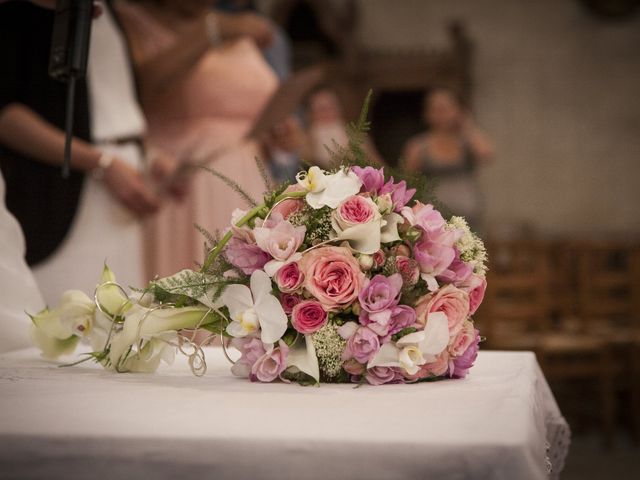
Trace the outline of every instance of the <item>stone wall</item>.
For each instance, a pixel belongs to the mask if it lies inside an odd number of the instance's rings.
[[[532,2],[513,0],[456,0],[450,1],[402,0],[360,0],[362,16],[357,38],[369,48],[391,50],[446,45],[444,24],[451,18],[464,20],[476,46],[475,79],[475,113],[478,123],[491,135],[497,150],[495,162],[481,173],[481,180],[486,199],[486,216],[490,226],[525,221],[545,234],[640,234],[640,15],[631,21],[619,23],[604,22],[589,15],[576,0],[539,0]]]

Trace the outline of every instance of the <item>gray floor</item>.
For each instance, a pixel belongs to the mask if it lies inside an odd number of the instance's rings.
[[[633,442],[626,433],[620,432],[616,437],[613,447],[607,450],[603,448],[601,440],[597,433],[590,433],[576,434],[572,439],[571,448],[567,459],[565,468],[560,477],[563,480],[619,479],[624,480],[631,480],[640,479],[640,445]]]

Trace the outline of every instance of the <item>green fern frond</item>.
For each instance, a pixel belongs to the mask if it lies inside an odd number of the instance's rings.
[[[273,189],[273,185],[270,177],[268,173],[266,168],[265,163],[256,156],[255,155],[254,160],[264,185],[267,192]]]
[[[257,202],[236,182],[222,173],[208,166],[200,165],[199,168],[202,168],[221,180],[231,188],[252,207],[257,206]]]

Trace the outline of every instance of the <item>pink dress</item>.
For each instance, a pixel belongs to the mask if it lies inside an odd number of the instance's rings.
[[[150,144],[163,149],[181,161],[194,160],[223,148],[229,148],[209,165],[238,182],[256,201],[260,202],[265,186],[255,165],[255,157],[259,155],[258,145],[251,143],[238,144],[277,87],[277,78],[264,60],[259,50],[250,39],[242,39],[206,52],[189,74],[183,77],[145,109],[149,126],[148,137]],[[232,211],[237,208],[248,209],[247,205],[235,191],[206,171],[199,171],[194,176],[187,197],[181,202],[166,202],[160,212],[145,224],[146,271],[149,277],[170,275],[184,268],[194,268],[194,262],[202,262],[204,237],[193,227],[197,223],[212,233],[229,227]],[[172,45],[176,38],[174,33],[159,23],[139,6],[128,3],[120,3],[118,12],[133,40],[144,55],[152,56]]]

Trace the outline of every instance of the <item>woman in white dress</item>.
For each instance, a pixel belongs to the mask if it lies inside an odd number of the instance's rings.
[[[79,139],[73,139],[71,164],[73,169],[95,175],[86,175],[76,213],[66,237],[48,257],[33,267],[34,274],[47,304],[56,305],[65,289],[76,288],[91,294],[97,283],[104,261],[108,262],[124,285],[145,286],[142,265],[142,238],[139,217],[155,212],[159,208],[160,200],[147,183],[142,172],[142,150],[139,141],[145,131],[145,122],[138,104],[125,41],[108,8],[93,22],[88,74],[92,145]],[[51,165],[61,164],[64,138],[62,132],[26,104],[22,104],[18,101],[0,108],[0,144],[26,157],[24,161],[33,161]],[[164,159],[156,170],[159,177],[170,175],[172,168]],[[7,5],[6,9],[38,9],[32,5]],[[47,11],[28,11],[29,15],[49,15]],[[34,197],[24,201],[36,201],[38,192],[33,192]],[[17,39],[15,48],[22,46]],[[46,224],[40,228],[46,233]]]
[[[5,186],[3,177],[0,172],[0,243],[1,247],[0,252],[0,328],[2,332],[0,336],[0,353],[29,346],[28,329],[30,321],[25,312],[36,313],[44,307],[44,302],[34,279],[24,259],[25,251],[24,237],[17,221],[6,208],[4,202]]]

